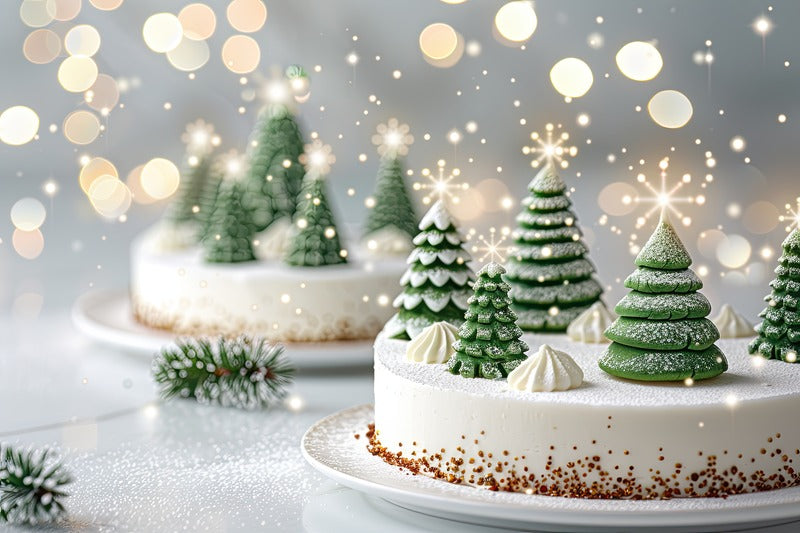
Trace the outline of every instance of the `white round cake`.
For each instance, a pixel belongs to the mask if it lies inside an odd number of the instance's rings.
[[[723,497],[727,495],[776,489],[800,484],[800,475],[794,463],[800,456],[800,366],[749,356],[746,340],[721,340],[718,345],[728,358],[730,371],[714,379],[695,383],[646,383],[613,378],[596,365],[604,346],[576,343],[561,335],[524,335],[532,354],[545,343],[572,356],[585,373],[583,383],[576,389],[560,392],[526,392],[511,390],[506,380],[468,379],[448,373],[446,365],[409,362],[406,356],[407,341],[388,339],[382,333],[375,343],[375,425],[369,433],[369,451],[395,466],[455,483],[465,483],[497,490],[583,498],[628,498]]]
[[[291,342],[314,342],[369,339],[374,337],[393,313],[391,302],[399,288],[399,280],[406,267],[404,259],[360,260],[356,257],[346,264],[317,267],[291,267],[275,261],[256,261],[228,264],[203,262],[201,251],[196,248],[166,253],[150,245],[146,235],[134,241],[131,250],[131,303],[136,320],[147,326],[171,331],[179,335],[260,335],[274,341]]]

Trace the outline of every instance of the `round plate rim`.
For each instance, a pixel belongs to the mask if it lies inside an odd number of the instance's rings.
[[[446,518],[456,514],[466,517],[494,518],[501,522],[562,527],[645,528],[657,523],[659,527],[700,527],[789,522],[800,518],[800,487],[779,490],[795,492],[793,501],[745,506],[734,506],[737,497],[769,496],[770,492],[758,493],[719,499],[721,507],[713,509],[691,509],[687,507],[694,499],[639,501],[625,500],[626,504],[634,504],[642,509],[601,509],[620,504],[621,500],[590,500],[599,510],[581,508],[569,509],[548,509],[545,503],[549,496],[529,496],[536,505],[516,504],[490,501],[496,493],[487,490],[469,494],[481,494],[481,500],[460,498],[452,494],[432,494],[417,486],[417,479],[436,481],[422,476],[403,476],[407,482],[403,488],[393,487],[356,474],[338,469],[316,453],[310,445],[318,440],[326,444],[325,448],[334,449],[338,443],[324,437],[334,430],[344,431],[341,426],[342,421],[359,415],[359,426],[363,428],[374,419],[373,404],[364,404],[336,412],[316,422],[306,431],[301,440],[301,454],[311,466],[336,482],[367,494],[385,499],[403,508],[418,510]],[[447,485],[463,491],[478,491],[474,487]],[[387,474],[398,469],[386,464]],[[374,458],[364,452],[364,462]],[[352,433],[357,428],[350,427],[346,430]]]
[[[123,314],[127,319],[123,322],[113,317],[104,322],[95,318],[93,311],[99,306],[129,306],[129,295],[127,289],[93,289],[78,297],[72,307],[71,318],[74,326],[82,333],[93,340],[106,345],[127,350],[137,355],[149,357],[163,348],[174,345],[174,339],[180,336],[151,328],[135,323],[128,313]],[[329,368],[350,367],[372,365],[374,340],[362,340],[360,341],[339,341],[324,343],[280,343],[285,347],[287,355],[296,366],[302,368]]]

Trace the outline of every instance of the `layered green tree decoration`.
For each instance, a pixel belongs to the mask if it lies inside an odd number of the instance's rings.
[[[213,126],[201,120],[197,121],[188,125],[182,139],[187,144],[179,187],[166,213],[166,219],[174,224],[197,224],[201,197],[212,172],[214,147],[219,144],[219,138],[215,136]]]
[[[400,280],[403,290],[393,303],[398,310],[385,326],[384,331],[389,337],[401,339],[412,339],[434,322],[445,321],[457,326],[462,325],[468,300],[472,292],[468,284],[474,277],[468,264],[471,259],[469,253],[463,248],[464,242],[443,200],[438,200],[418,224],[420,231],[413,240],[415,247],[407,259],[409,267]]]
[[[669,220],[665,209],[662,213],[658,226],[636,258],[635,263],[638,268],[625,281],[624,286],[632,290],[616,305],[615,312],[620,316],[604,333],[612,342],[599,360],[599,366],[605,371],[617,377],[645,381],[678,381],[690,379],[695,381],[714,377],[726,371],[728,367],[725,356],[714,343],[720,338],[716,326],[706,318],[712,310],[709,301],[699,292],[703,283],[690,268],[692,260]]]
[[[448,363],[449,372],[468,378],[479,378],[496,379],[505,377],[526,358],[527,344],[520,339],[523,333],[516,323],[517,316],[510,307],[512,301],[509,296],[510,287],[501,277],[507,271],[500,265],[491,261],[478,272],[478,277],[473,287],[474,294],[469,298],[465,319],[458,332],[459,339],[453,345],[455,352]]]
[[[559,175],[553,162],[549,161],[537,174],[529,184],[530,195],[523,200],[524,209],[517,217],[518,227],[514,234],[515,250],[508,262],[508,281],[511,286],[510,294],[522,329],[529,331],[565,331],[571,322],[600,298],[602,291],[600,284],[593,278],[594,266],[585,256],[589,251],[581,239],[582,234],[576,223],[575,214],[570,210],[571,202],[566,193],[566,187]]]
[[[207,180],[199,197],[197,218],[198,226],[198,241],[203,242],[211,232],[211,223],[212,215],[222,188],[222,184],[230,180],[240,180],[243,176],[245,165],[244,157],[234,149],[214,158]]]
[[[31,526],[45,524],[57,521],[66,515],[63,501],[67,496],[66,487],[73,479],[61,462],[54,458],[52,452],[47,449],[26,449],[2,445],[0,449],[0,524],[7,522],[11,524]]]
[[[293,218],[295,212],[297,199],[302,186],[304,170],[299,159],[304,149],[303,139],[292,109],[293,88],[296,84],[295,80],[306,80],[304,71],[295,65],[287,69],[287,78],[273,80],[267,87],[268,104],[260,113],[255,127],[248,144],[248,154],[249,166],[245,184],[247,195],[247,205],[249,209],[254,232],[264,231],[273,221],[283,217]]]
[[[413,143],[413,137],[409,133],[409,125],[400,123],[394,118],[378,126],[378,132],[373,138],[373,143],[378,145],[378,151],[381,158],[374,195],[375,203],[368,213],[364,234],[365,238],[381,230],[390,229],[396,230],[412,239],[417,231],[417,220],[404,178],[404,171],[401,157],[408,153],[408,145]]]
[[[783,252],[775,272],[777,276],[770,284],[772,291],[765,299],[769,304],[759,315],[764,321],[755,328],[759,335],[748,345],[750,353],[770,359],[777,359],[791,363],[797,363],[800,352],[800,229],[794,228],[782,244]]]
[[[235,179],[229,179],[222,183],[209,224],[208,233],[203,241],[206,261],[216,263],[234,263],[255,260],[252,244],[252,228],[248,220],[248,211],[243,202],[243,184]]]
[[[333,213],[327,196],[325,175],[329,172],[331,164],[336,160],[330,152],[330,146],[316,142],[308,147],[308,151],[302,161],[307,162],[308,172],[303,181],[303,188],[300,196],[294,221],[295,231],[289,243],[285,260],[291,266],[315,267],[347,263],[347,252],[342,248]]]

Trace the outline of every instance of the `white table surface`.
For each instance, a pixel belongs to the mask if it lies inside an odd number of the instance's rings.
[[[148,360],[89,342],[73,329],[66,308],[63,313],[24,318],[0,317],[0,441],[60,447],[75,478],[67,504],[70,514],[69,531],[253,531],[366,532],[445,531],[482,532],[489,529],[436,519],[401,510],[328,481],[305,463],[298,448],[301,436],[314,421],[343,408],[373,401],[371,368],[299,373],[290,394],[301,401],[302,407],[296,411],[283,406],[264,413],[200,406],[190,401],[159,402],[150,378]],[[799,525],[769,529],[773,532],[797,531]],[[3,531],[30,531],[7,526]]]

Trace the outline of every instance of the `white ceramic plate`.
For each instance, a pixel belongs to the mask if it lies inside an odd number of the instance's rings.
[[[172,345],[176,336],[168,332],[146,327],[136,322],[130,309],[129,296],[126,290],[95,290],[82,295],[76,302],[72,311],[73,324],[84,334],[97,341],[149,357],[166,346]],[[322,368],[372,365],[373,355],[373,341],[342,341],[322,343],[284,343],[287,355],[296,366],[302,368]]]
[[[547,531],[592,531],[630,529],[648,529],[698,531],[730,531],[785,523],[800,520],[800,487],[731,497],[648,501],[571,499],[511,493],[494,492],[469,486],[457,485],[419,475],[413,475],[387,464],[367,452],[365,433],[374,416],[372,405],[364,405],[339,412],[316,423],[304,435],[301,446],[304,456],[313,467],[339,483],[389,501],[395,505],[429,515],[475,524]]]

